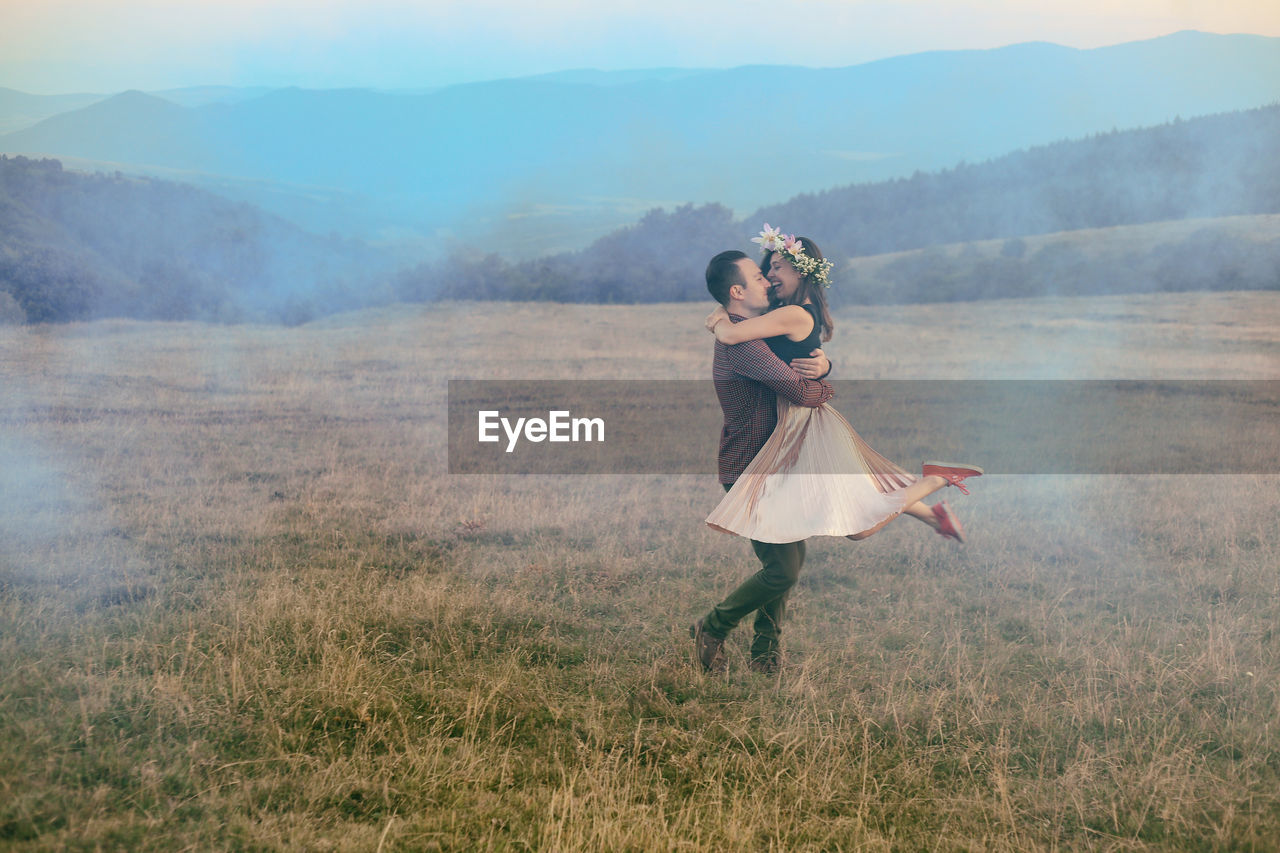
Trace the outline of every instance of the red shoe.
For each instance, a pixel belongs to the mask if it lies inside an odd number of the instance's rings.
[[[922,469],[922,475],[926,477],[934,475],[942,477],[950,485],[954,485],[964,494],[968,496],[969,492],[962,483],[965,478],[979,476],[984,473],[983,469],[973,465],[968,465],[930,461],[924,463]]]
[[[945,538],[951,538],[962,544],[966,542],[963,528],[958,519],[945,500],[931,507],[933,514],[938,523],[936,532]]]

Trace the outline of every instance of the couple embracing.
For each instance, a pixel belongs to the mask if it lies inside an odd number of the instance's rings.
[[[944,500],[930,507],[922,499],[951,484],[967,494],[962,480],[983,473],[977,466],[927,462],[917,477],[875,452],[834,408],[827,405],[833,390],[824,380],[831,367],[819,345],[830,338],[834,325],[824,297],[832,266],[810,238],[784,235],[767,225],[756,241],[765,253],[758,265],[740,251],[725,251],[712,258],[705,273],[708,290],[720,306],[705,322],[716,337],[712,379],[724,414],[718,457],[718,476],[727,493],[706,521],[712,528],[748,538],[762,567],[690,627],[697,657],[704,671],[721,672],[726,668],[723,640],[741,620],[755,613],[750,668],[769,675],[779,671],[781,626],[787,599],[804,563],[805,538],[818,535],[845,536],[856,541],[874,534],[899,515],[911,515],[945,537],[964,542],[962,527]]]

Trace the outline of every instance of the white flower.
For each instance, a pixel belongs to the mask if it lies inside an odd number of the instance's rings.
[[[760,244],[763,251],[777,251],[782,245],[782,236],[780,230],[773,228],[766,222],[763,229],[760,233],[760,237],[752,238],[752,242]]]

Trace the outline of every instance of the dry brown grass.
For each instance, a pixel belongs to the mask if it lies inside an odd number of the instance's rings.
[[[699,305],[610,307],[460,304],[379,311],[293,329],[115,322],[0,331],[0,497],[0,845],[20,849],[254,849],[1269,850],[1280,844],[1280,750],[1276,730],[1280,654],[1276,476],[987,478],[958,507],[973,541],[961,551],[904,520],[863,544],[816,540],[790,612],[787,670],[775,681],[747,673],[738,635],[728,678],[706,679],[692,668],[684,626],[752,567],[745,544],[700,525],[720,490],[704,477],[451,477],[445,472],[445,385],[447,378],[705,378],[710,350]],[[841,315],[833,355],[848,378],[1277,378],[1280,373],[1280,297],[1251,293],[879,308]]]

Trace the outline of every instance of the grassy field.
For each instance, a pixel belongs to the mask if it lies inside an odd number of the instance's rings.
[[[1274,538],[1280,479],[1274,471],[1233,477],[985,477],[953,502],[971,538],[961,549],[905,519],[864,543],[815,539],[789,613],[786,669],[773,679],[746,670],[744,630],[731,637],[728,676],[705,677],[693,667],[687,624],[755,567],[747,545],[701,524],[721,492],[710,476],[452,477],[445,473],[445,383],[448,378],[706,378],[711,354],[702,305],[607,307],[454,303],[345,316],[293,329],[120,322],[0,330],[0,849],[26,850],[1274,850],[1280,847],[1280,551]],[[831,352],[845,378],[1280,378],[1280,296],[1272,292],[1017,301],[869,309],[841,314]]]

